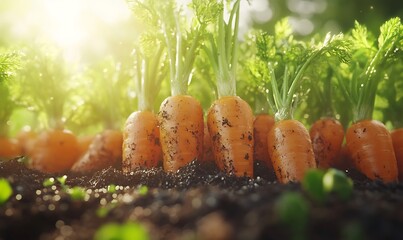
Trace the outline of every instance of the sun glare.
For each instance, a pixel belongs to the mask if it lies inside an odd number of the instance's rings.
[[[84,1],[78,0],[42,0],[43,16],[39,16],[40,24],[43,28],[44,37],[49,39],[64,51],[67,58],[74,59],[78,58],[79,51],[76,51],[86,45],[91,44],[96,46],[103,34],[110,34],[107,32],[103,32],[105,27],[113,24],[117,24],[126,20],[130,17],[131,13],[124,0],[88,0]]]

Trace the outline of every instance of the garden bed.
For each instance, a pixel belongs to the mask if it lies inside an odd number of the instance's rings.
[[[87,175],[66,174],[65,183],[56,179],[62,175],[50,175],[29,169],[18,159],[0,162],[0,177],[5,178],[11,183],[14,193],[4,205],[0,206],[0,239],[91,239],[99,229],[109,223],[118,223],[122,226],[128,222],[138,223],[147,230],[152,239],[290,239],[292,231],[280,220],[277,209],[279,198],[287,192],[301,193],[308,203],[309,210],[306,220],[306,226],[301,233],[308,239],[403,239],[401,228],[403,221],[403,187],[402,183],[386,184],[376,181],[370,181],[355,172],[346,171],[354,182],[353,194],[347,201],[333,195],[323,204],[309,198],[299,183],[281,184],[258,163],[255,167],[256,177],[252,179],[228,176],[218,171],[214,164],[193,162],[174,174],[167,174],[160,168],[149,170],[139,170],[129,175],[125,175],[119,170],[110,168]]]

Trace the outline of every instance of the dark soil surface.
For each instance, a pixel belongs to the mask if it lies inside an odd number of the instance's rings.
[[[92,239],[97,229],[107,223],[123,223],[130,221],[141,223],[149,232],[152,239],[292,239],[291,230],[279,218],[276,203],[281,195],[287,192],[299,192],[308,202],[309,212],[304,233],[306,239],[403,239],[403,183],[387,184],[368,180],[356,173],[346,172],[354,180],[354,191],[350,199],[346,201],[334,196],[324,203],[319,203],[310,199],[298,183],[280,184],[275,181],[273,174],[268,174],[262,165],[256,164],[256,177],[252,179],[228,176],[218,171],[213,164],[193,162],[174,174],[167,174],[161,168],[150,170],[139,170],[129,175],[125,175],[119,170],[111,168],[86,175],[66,173],[67,178],[65,186],[56,180],[54,184],[44,187],[44,180],[63,176],[64,174],[50,175],[26,168],[19,160],[0,162],[0,178],[7,178],[13,188],[13,195],[4,205],[0,206],[0,239]],[[75,197],[70,191],[76,186],[80,187],[82,195]]]

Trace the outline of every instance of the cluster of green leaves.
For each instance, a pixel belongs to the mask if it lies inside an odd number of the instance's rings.
[[[258,32],[256,36],[256,41],[257,49],[256,58],[251,60],[249,67],[250,67],[251,74],[266,93],[268,103],[273,111],[277,120],[288,119],[292,118],[298,102],[306,93],[307,89],[304,89],[302,83],[309,77],[306,73],[308,69],[316,66],[331,57],[335,57],[342,62],[347,62],[349,59],[349,46],[348,42],[344,40],[342,35],[327,35],[322,42],[307,42],[295,39],[287,18],[276,24],[275,35],[270,35],[265,32]]]
[[[353,114],[353,122],[365,119],[372,119],[374,110],[376,96],[380,82],[384,81],[387,76],[388,71],[393,73],[392,66],[401,66],[401,57],[403,33],[403,29],[400,18],[395,17],[389,20],[380,27],[380,32],[378,38],[375,38],[373,34],[367,30],[365,26],[357,22],[352,30],[347,36],[347,40],[352,42],[351,47],[351,53],[352,59],[349,64],[342,64],[339,66],[334,66],[334,71],[336,75],[339,85],[352,107],[351,110]]]
[[[57,183],[59,184],[62,190],[63,191],[69,195],[72,200],[79,201],[85,200],[88,196],[89,197],[86,191],[86,189],[78,186],[70,187],[70,186],[66,184],[67,177],[68,176],[64,175],[56,178],[52,177],[44,179],[43,184],[44,187],[49,187],[54,185]]]

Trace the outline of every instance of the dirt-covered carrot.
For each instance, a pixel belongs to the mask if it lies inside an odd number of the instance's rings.
[[[122,158],[122,145],[123,141],[122,132],[120,129],[123,124],[124,120],[123,116],[126,99],[126,91],[127,82],[129,82],[130,76],[124,63],[118,63],[109,59],[102,59],[98,64],[87,70],[82,77],[92,85],[91,91],[87,90],[85,102],[88,110],[91,114],[93,123],[100,123],[101,129],[89,146],[87,151],[76,162],[71,169],[71,171],[80,173],[91,172],[114,166],[120,169]]]
[[[214,101],[207,114],[207,122],[216,163],[219,168],[230,174],[234,174],[238,176],[253,176],[253,146],[254,142],[253,131],[253,113],[248,103],[236,95],[236,75],[238,56],[238,44],[239,12],[240,0],[234,2],[229,13],[229,18],[227,23],[224,18],[224,5],[223,1],[218,2],[220,5],[215,32],[211,34],[210,41],[206,44],[204,49],[209,57],[216,76],[216,81],[218,100]]]
[[[268,150],[267,137],[269,132],[274,125],[275,123],[274,117],[268,114],[265,114],[261,113],[263,114],[259,114],[255,117],[254,124],[254,140],[255,138],[254,147],[254,160],[263,162],[267,167],[269,170],[273,170],[273,166],[270,158]]]
[[[214,161],[214,156],[212,148],[212,143],[210,135],[208,129],[207,123],[205,123],[204,126],[204,132],[203,149],[203,155],[201,160],[204,161]]]
[[[314,153],[318,168],[323,168],[325,169],[336,166],[341,149],[344,137],[344,131],[343,127],[340,122],[333,118],[322,118],[314,122],[311,127],[309,131],[312,143]]]
[[[403,128],[399,128],[392,131],[391,134],[394,150],[397,162],[398,173],[398,177],[400,181],[403,181]]]
[[[276,25],[276,36],[270,36],[265,33],[260,33],[257,37],[258,51],[257,55],[260,61],[256,68],[260,68],[260,76],[263,76],[262,83],[267,85],[268,99],[269,103],[275,115],[276,122],[268,134],[268,149],[275,173],[278,179],[281,183],[286,183],[292,181],[301,181],[306,171],[311,168],[316,168],[316,163],[310,137],[308,131],[302,123],[293,119],[293,113],[297,105],[299,90],[301,87],[306,69],[330,53],[334,53],[341,56],[345,53],[344,45],[339,36],[332,36],[328,35],[323,43],[316,46],[306,46],[293,39],[288,23],[285,20]],[[279,74],[283,73],[281,77],[281,82],[277,81],[276,73]],[[276,56],[276,52],[281,53]]]
[[[393,149],[392,139],[389,132],[382,122],[372,120],[375,98],[379,83],[384,79],[384,67],[393,62],[397,44],[402,41],[403,35],[403,28],[399,18],[393,18],[381,25],[380,32],[376,47],[374,43],[377,41],[370,36],[365,27],[357,23],[351,33],[350,39],[353,47],[352,52],[353,59],[351,65],[345,65],[337,70],[339,85],[342,87],[353,107],[353,116],[352,125],[347,129],[346,136],[346,144],[351,158],[356,168],[370,179],[377,179],[386,182],[392,182],[397,180],[398,176],[398,172],[396,158]]]
[[[66,130],[60,129],[49,129],[49,130],[41,132],[37,137],[33,145],[33,148],[31,152],[29,152],[29,166],[33,168],[45,172],[50,173],[67,172],[76,161],[79,156],[77,139],[75,135],[71,132]]]
[[[122,156],[122,148],[121,148],[123,140],[122,136],[122,132],[119,130],[105,130],[95,136],[88,149],[82,157],[71,167],[71,171],[76,172],[91,172],[103,169],[111,166],[120,165],[121,160]]]
[[[160,134],[158,120],[154,111],[154,102],[159,92],[160,86],[162,81],[165,77],[166,72],[163,63],[163,46],[159,42],[153,41],[155,46],[147,52],[142,51],[140,47],[135,49],[135,69],[136,75],[134,76],[135,80],[136,94],[138,98],[138,109],[129,116],[125,123],[123,131],[122,164],[123,171],[127,173],[139,168],[146,168],[157,167],[162,159],[162,152],[160,142]],[[148,42],[146,46],[142,46],[143,50],[150,46]],[[144,33],[143,38],[149,34]],[[147,42],[143,40],[144,44]]]
[[[160,139],[163,155],[163,166],[166,171],[175,171],[193,160],[201,158],[203,153],[203,134],[204,130],[203,111],[200,102],[188,94],[188,85],[191,78],[191,73],[193,69],[193,65],[208,24],[212,19],[212,6],[216,5],[215,1],[207,1],[193,0],[190,6],[194,14],[191,21],[184,16],[182,6],[177,5],[175,1],[169,1],[134,1],[140,6],[144,6],[152,18],[157,18],[157,22],[163,34],[166,45],[170,71],[171,96],[167,98],[162,102],[158,115],[158,119],[160,127]]]

